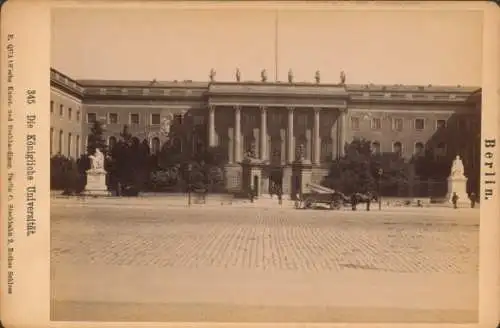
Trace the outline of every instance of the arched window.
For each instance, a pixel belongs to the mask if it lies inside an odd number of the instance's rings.
[[[402,151],[402,143],[398,141],[397,141],[393,143],[393,152],[397,154],[401,155]]]
[[[160,141],[158,137],[154,137],[152,140],[151,145],[152,154],[157,154],[160,150]]]
[[[423,156],[425,153],[425,148],[423,143],[421,142],[416,142],[414,148],[414,154],[418,156]]]
[[[117,142],[116,137],[112,136],[111,135],[108,139],[108,147],[110,151],[113,149]]]
[[[374,141],[372,144],[372,153],[375,154],[380,154],[381,152],[381,147],[379,142],[378,141]]]

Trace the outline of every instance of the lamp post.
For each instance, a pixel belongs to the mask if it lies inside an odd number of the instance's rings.
[[[379,211],[381,210],[382,206],[381,189],[381,180],[383,173],[383,172],[382,168],[379,168],[377,174],[378,172],[378,199]]]
[[[188,205],[190,208],[191,204],[191,191],[192,187],[191,180],[192,164],[188,164],[187,170],[188,176],[187,175],[188,189]]]

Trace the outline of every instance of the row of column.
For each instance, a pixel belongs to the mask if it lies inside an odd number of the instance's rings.
[[[313,144],[313,164],[320,164],[321,141],[320,134],[320,108],[314,108]],[[234,125],[234,162],[239,163],[241,160],[241,106],[235,106]],[[261,117],[260,122],[260,159],[264,161],[268,160],[267,155],[267,107],[261,105],[260,110]],[[295,159],[295,151],[293,139],[294,133],[294,107],[288,107],[287,144],[288,149],[287,154],[287,161],[290,165]],[[340,110],[339,120],[337,122],[337,149],[341,157],[344,151],[345,135],[345,110]],[[209,106],[208,133],[208,142],[211,147],[215,146],[216,141],[215,126],[215,106]]]

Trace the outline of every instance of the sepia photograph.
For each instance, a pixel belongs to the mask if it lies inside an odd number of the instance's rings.
[[[51,14],[50,133],[50,321],[314,323],[477,323],[479,314],[479,240],[481,196],[481,140],[483,69],[483,12],[476,10],[383,10],[241,8],[218,9],[164,8],[77,8],[52,8]]]

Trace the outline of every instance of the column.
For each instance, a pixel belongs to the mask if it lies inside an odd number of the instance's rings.
[[[235,106],[234,108],[235,112],[234,119],[235,117],[234,126],[234,162],[238,163],[241,162],[241,107],[239,106]]]
[[[344,156],[345,152],[345,145],[346,139],[345,135],[346,131],[346,109],[341,108],[343,109],[339,109],[339,115],[337,127],[338,131],[338,157],[340,157]]]
[[[313,164],[319,165],[320,163],[321,140],[320,137],[320,108],[315,108],[314,111],[314,118],[313,137],[314,153]]]
[[[287,153],[288,158],[287,159],[289,164],[293,163],[295,158],[294,139],[294,108],[292,107],[288,107],[288,122],[287,139],[288,155]]]
[[[216,146],[215,141],[215,106],[210,105],[209,108],[208,130],[208,143],[209,147],[213,147]]]
[[[259,108],[261,112],[260,127],[260,159],[263,161],[268,159],[267,156],[267,145],[268,141],[267,130],[267,108],[263,106]]]

